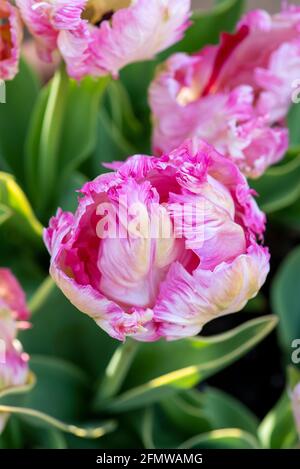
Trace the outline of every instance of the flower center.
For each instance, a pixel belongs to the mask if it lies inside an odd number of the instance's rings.
[[[133,0],[88,0],[85,10],[83,11],[82,18],[88,20],[91,24],[98,25],[103,21],[110,20],[115,12],[120,9],[129,7]]]
[[[9,19],[9,14],[7,11],[3,10],[0,9],[0,61],[6,60],[6,59],[10,58],[11,54],[12,44],[11,33]]]

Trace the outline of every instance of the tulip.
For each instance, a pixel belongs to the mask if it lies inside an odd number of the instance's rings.
[[[86,75],[101,76],[109,74],[116,76],[121,68],[130,63],[153,58],[153,56],[181,39],[185,30],[189,24],[188,20],[190,13],[190,0],[73,0],[69,1],[61,0],[48,0],[44,1],[28,0],[17,0],[24,20],[37,42],[39,52],[42,58],[49,61],[55,52],[59,51],[66,63],[69,76],[79,79]]]
[[[199,139],[186,142],[176,150],[159,158],[137,155],[124,162],[107,165],[115,171],[100,176],[83,186],[75,214],[59,209],[44,232],[44,240],[51,256],[50,273],[57,285],[75,306],[95,320],[98,325],[113,337],[123,341],[128,335],[139,341],[154,341],[162,338],[173,340],[198,334],[206,323],[216,317],[241,310],[250,298],[254,297],[264,282],[269,269],[269,253],[260,243],[265,227],[265,216],[258,208],[246,180],[234,163],[217,152],[214,148]]]
[[[8,269],[1,268],[0,271],[0,394],[10,388],[18,387],[25,384],[28,378],[28,371],[29,373],[28,362],[29,358],[27,354],[23,352],[22,345],[17,339],[18,330],[23,327],[27,327],[28,323],[29,313],[26,306],[25,295],[18,281]],[[0,435],[3,430],[9,415],[5,413],[0,413]]]
[[[297,94],[296,86],[300,77],[300,8],[294,6],[284,7],[281,13],[272,16],[264,10],[257,10],[247,13],[240,22],[234,35],[223,34],[219,45],[206,47],[199,52],[191,56],[182,53],[173,55],[160,67],[150,88],[149,97],[154,122],[153,141],[154,152],[161,153],[170,151],[187,138],[197,136],[204,139],[213,145],[223,154],[232,159],[246,176],[256,178],[262,175],[268,167],[282,159],[288,147],[288,131],[284,121],[292,103],[292,96]]]
[[[16,7],[14,7],[8,0],[0,0],[0,80],[10,80],[14,78],[18,71],[19,60],[20,56],[21,44],[23,35],[21,22],[19,13]]]

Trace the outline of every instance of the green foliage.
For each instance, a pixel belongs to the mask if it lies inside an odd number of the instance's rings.
[[[205,45],[218,43],[221,31],[233,31],[245,3],[241,0],[218,0],[211,11],[194,13],[191,26],[183,40],[151,61],[132,64],[120,72],[120,80],[86,78],[79,83],[68,78],[63,67],[57,70],[51,81],[42,87],[35,75],[23,60],[16,78],[7,84],[7,104],[0,107],[0,240],[1,266],[11,267],[27,293],[32,314],[32,329],[20,332],[18,337],[29,354],[31,371],[26,385],[0,392],[0,412],[10,415],[4,431],[0,436],[0,448],[186,448],[287,448],[296,446],[297,438],[289,393],[299,379],[299,370],[289,370],[289,386],[279,401],[261,422],[243,403],[221,391],[207,386],[205,381],[249,352],[273,330],[279,317],[279,336],[286,358],[292,353],[292,341],[300,336],[300,315],[298,297],[300,273],[300,251],[298,247],[284,260],[271,285],[272,315],[262,316],[269,309],[268,292],[264,292],[247,306],[244,324],[224,333],[208,337],[196,337],[173,342],[141,343],[129,342],[121,344],[109,337],[88,317],[77,310],[54,285],[48,274],[49,259],[42,242],[42,226],[58,206],[73,212],[77,205],[77,191],[88,179],[98,176],[103,170],[101,163],[124,159],[129,155],[137,153],[151,153],[151,117],[147,100],[148,88],[157,67],[173,52],[195,52]],[[300,153],[299,105],[294,105],[288,117],[291,145],[285,160],[265,173],[253,186],[259,194],[258,203],[270,216],[270,222],[279,223],[298,236],[300,228]],[[254,313],[260,317],[248,321],[248,315]]]
[[[1,214],[2,223],[7,220],[11,224],[13,225],[14,229],[18,230],[26,237],[36,241],[41,238],[42,232],[42,226],[35,216],[25,194],[16,182],[13,176],[7,173],[0,172],[0,205],[2,213]]]
[[[261,208],[268,214],[287,207],[297,201],[300,195],[300,156],[288,162],[278,166],[270,168],[262,177],[255,181],[252,181],[251,184],[258,194],[258,202]]]
[[[286,391],[284,392],[281,398],[276,405],[267,415],[261,423],[259,427],[258,432],[261,441],[264,448],[275,449],[284,449],[293,447],[297,442],[297,435],[289,397]]]

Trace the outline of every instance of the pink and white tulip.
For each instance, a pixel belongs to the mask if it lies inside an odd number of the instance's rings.
[[[27,323],[23,322],[28,320],[29,316],[25,300],[25,295],[18,282],[10,270],[1,268],[0,271],[0,394],[7,389],[20,386],[26,383],[29,371],[28,364],[29,357],[23,350],[21,345],[17,338],[18,330],[23,327],[27,327]],[[0,412],[0,434],[2,431],[9,416]]]
[[[23,34],[22,26],[20,16],[18,10],[7,0],[0,0],[0,80],[10,80],[14,78],[18,71],[21,46]]]
[[[241,310],[250,298],[254,297],[264,282],[269,269],[269,252],[256,241],[262,238],[265,227],[265,216],[258,208],[244,177],[233,163],[201,140],[196,139],[187,142],[174,151],[159,158],[138,155],[130,158],[124,163],[109,165],[115,171],[100,176],[82,187],[76,214],[59,210],[44,233],[44,239],[51,256],[50,272],[57,285],[77,308],[95,320],[98,325],[114,338],[122,340],[129,336],[142,341],[153,341],[163,338],[173,340],[198,334],[206,323],[216,317]]]
[[[36,39],[41,58],[50,61],[54,52],[59,51],[66,63],[69,75],[78,79],[88,75],[100,76],[110,74],[116,76],[121,68],[130,63],[153,58],[159,52],[165,49],[181,39],[189,24],[190,8],[190,0],[73,0],[69,1],[61,0],[16,0],[21,10],[23,18],[29,29]]]
[[[198,53],[191,56],[184,54],[175,54],[160,68],[150,88],[149,97],[153,115],[154,128],[153,139],[154,150],[161,153],[170,151],[186,138],[199,136],[215,146],[221,152],[234,160],[246,176],[259,177],[271,165],[279,161],[284,155],[288,146],[288,133],[284,120],[291,106],[295,80],[300,78],[300,8],[289,6],[277,15],[272,16],[267,12],[260,10],[250,12],[240,21],[235,35],[223,34],[219,45],[206,47]]]

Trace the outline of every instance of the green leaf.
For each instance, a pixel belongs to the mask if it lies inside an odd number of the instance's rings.
[[[282,345],[287,353],[292,353],[292,343],[294,339],[300,338],[300,307],[298,297],[299,297],[300,279],[300,246],[291,252],[285,259],[281,265],[273,281],[271,288],[271,296],[272,310],[280,317],[279,328],[279,332]]]
[[[15,79],[6,83],[6,104],[0,104],[0,127],[1,131],[0,146],[0,155],[4,161],[7,170],[12,171],[20,181],[24,181],[24,147],[28,126],[28,120],[37,97],[39,89],[39,84],[37,78],[25,61],[21,59],[20,66],[20,70]]]
[[[161,341],[154,343],[141,345],[131,368],[125,384],[125,390],[116,398],[104,403],[105,409],[114,412],[125,411],[158,401],[167,396],[184,389],[188,389],[232,363],[246,353],[266,336],[277,324],[277,319],[273,316],[266,316],[248,322],[226,333],[208,338],[200,337],[189,338],[174,342]]]
[[[77,172],[72,173],[66,182],[64,190],[61,194],[60,201],[59,199],[58,205],[62,210],[67,211],[75,212],[78,206],[78,196],[77,191],[87,182],[87,178],[84,175],[77,171]]]
[[[146,449],[170,448],[177,448],[186,437],[184,433],[174,426],[166,413],[157,405],[149,407],[140,414],[137,427],[142,439],[143,444]]]
[[[0,206],[5,208],[6,212],[10,214],[9,218],[9,222],[13,227],[21,232],[21,233],[34,240],[41,239],[42,233],[42,226],[35,216],[29,203],[24,193],[15,180],[13,176],[7,173],[0,172]]]
[[[205,410],[199,402],[196,403],[189,400],[187,394],[193,390],[190,390],[185,393],[181,393],[169,396],[161,401],[160,404],[163,410],[168,417],[172,425],[184,433],[186,438],[196,434],[208,431],[212,429],[212,427],[208,418],[205,414]]]
[[[235,27],[237,22],[240,18],[244,5],[244,0],[222,0],[217,2],[214,8],[208,11],[195,11],[192,17],[192,26],[187,31],[182,41],[179,42],[168,51],[168,55],[172,52],[178,51],[189,52],[198,52],[204,45],[217,43],[221,32],[231,32]]]
[[[286,391],[285,391],[280,399],[272,410],[267,415],[259,426],[258,433],[260,440],[264,448],[273,449],[282,449],[294,447],[298,439],[291,407],[290,399]]]
[[[262,210],[263,210],[267,213],[271,213],[289,206],[295,202],[300,197],[300,157],[298,157],[285,164],[271,168],[259,179],[251,182],[251,186],[259,193],[258,202]]]
[[[0,435],[0,449],[18,449],[24,447],[24,435],[20,427],[20,422],[18,418],[14,416],[11,416],[6,423],[3,431]]]
[[[28,185],[34,205],[41,211],[46,209],[50,210],[55,203],[66,180],[92,152],[96,143],[96,125],[100,99],[109,81],[108,76],[97,80],[90,77],[85,78],[79,84],[74,80],[69,79],[64,69],[60,68],[48,86],[49,90],[43,90],[33,114],[27,144],[27,169]]]
[[[15,403],[15,392],[13,393],[2,395],[0,405],[0,412],[5,412],[20,416],[33,425],[41,427],[53,427],[61,431],[69,433],[82,438],[98,438],[115,429],[115,423],[110,421],[99,424],[77,425],[72,422],[82,421],[87,416],[88,410],[89,382],[87,377],[78,368],[64,361],[47,357],[32,357],[30,361],[30,365],[37,377],[37,382],[30,392],[24,394],[21,407]],[[65,424],[64,420],[70,422]]]
[[[296,386],[300,383],[300,370],[292,366],[289,366],[287,371],[289,388],[292,392]]]
[[[204,434],[201,434],[190,439],[181,444],[179,448],[182,449],[191,449],[195,448],[212,449],[259,449],[259,444],[257,440],[251,434],[236,428],[230,428],[226,429],[216,430]]]
[[[129,141],[134,143],[137,148],[139,153],[151,154],[151,119],[148,101],[148,89],[150,84],[154,77],[156,68],[163,61],[173,53],[181,51],[186,52],[196,52],[209,43],[217,43],[221,32],[230,31],[234,28],[242,10],[244,2],[243,0],[220,0],[213,10],[207,12],[203,11],[195,12],[192,19],[193,24],[186,32],[183,40],[179,42],[169,49],[158,56],[155,60],[131,64],[123,69],[120,74],[120,81],[127,91],[135,118],[140,124],[140,129],[135,137],[131,135]],[[113,159],[120,159],[121,153],[118,158],[114,157]],[[121,132],[123,137],[124,140],[124,132]],[[105,160],[103,155],[101,161]],[[116,148],[114,145],[114,152]]]
[[[100,100],[109,82],[110,78],[106,77],[96,80],[90,77],[87,77],[79,83],[71,80],[69,86],[68,99],[64,119],[64,124],[62,132],[63,137],[61,142],[60,155],[61,155],[60,166],[65,179],[76,169],[83,163],[86,158],[90,156],[96,145],[97,133],[97,119]]]
[[[97,326],[92,319],[77,310],[64,296],[51,280],[47,279],[36,293],[36,295],[31,298],[30,305],[34,310],[34,314],[32,319],[33,327],[29,330],[20,333],[20,339],[24,346],[24,349],[30,354],[40,354],[50,356],[55,356],[70,361],[83,369],[95,379],[100,379],[112,355],[119,344],[117,341],[112,339]]]
[[[271,220],[273,220],[279,224],[281,225],[288,226],[288,227],[298,231],[300,230],[300,198],[298,198],[293,204],[288,206],[281,210],[277,211],[272,214],[271,215]]]

